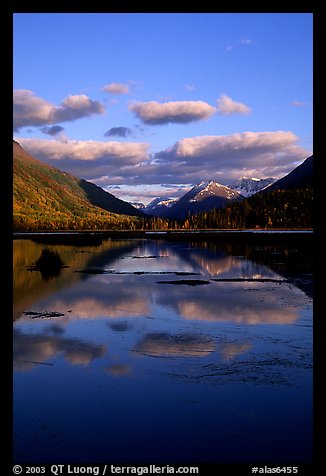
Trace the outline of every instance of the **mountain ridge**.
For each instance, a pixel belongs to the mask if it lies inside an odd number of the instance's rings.
[[[217,182],[211,181],[203,181],[199,182],[176,202],[169,210],[168,214],[168,218],[179,219],[183,219],[192,214],[204,211],[208,211],[214,208],[223,208],[226,204],[235,200],[238,200],[244,198],[237,192],[232,190],[228,187]]]
[[[313,155],[311,155],[289,173],[261,191],[261,193],[267,193],[274,190],[287,190],[298,189],[313,186]]]
[[[202,180],[195,185],[179,199],[172,199],[168,197],[157,197],[141,209],[145,214],[151,216],[156,216],[162,218],[174,218],[183,219],[186,215],[182,210],[182,206],[190,196],[189,204],[201,201],[189,195],[204,194],[204,189],[215,183],[217,185],[238,193],[238,200],[248,198],[256,194],[263,193],[279,189],[283,190],[303,187],[312,185],[313,173],[313,156],[310,156],[303,162],[289,173],[280,179],[276,179],[271,177],[265,178],[248,177],[244,176],[237,179],[228,185],[219,184],[211,180],[207,181]],[[222,198],[229,198],[222,195],[221,200],[217,200],[218,192],[216,195],[216,203],[212,200],[207,200],[203,206],[191,207],[186,211],[186,214],[204,211],[208,211],[214,208],[223,208],[227,203]],[[194,211],[190,208],[198,208]]]
[[[25,151],[18,142],[13,141],[13,198],[14,228],[35,227],[49,227],[55,229],[59,222],[64,227],[86,226],[97,221],[103,224],[106,220],[116,225],[120,220],[133,219],[144,215],[128,203],[121,200],[92,183],[69,174],[36,159]]]
[[[277,179],[270,177],[262,179],[263,178],[250,177],[242,176],[227,186],[231,189],[237,191],[243,196],[247,198],[248,197],[262,190],[270,185],[276,181]]]

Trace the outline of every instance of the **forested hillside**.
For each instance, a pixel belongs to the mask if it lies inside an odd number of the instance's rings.
[[[186,228],[193,228],[197,229],[204,228],[281,228],[313,228],[313,190],[311,186],[304,189],[286,190],[275,190],[265,194],[257,194],[240,202],[236,202],[229,206],[221,210],[216,209],[190,217],[182,224]]]
[[[48,230],[73,230],[133,228],[139,219],[131,214],[141,216],[140,212],[127,203],[120,200],[91,183],[79,179],[67,173],[38,161],[25,152],[18,143],[13,142],[13,221],[15,231]],[[115,213],[107,210],[111,208]]]

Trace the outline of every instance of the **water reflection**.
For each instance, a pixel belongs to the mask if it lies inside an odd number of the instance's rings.
[[[221,343],[219,347],[219,351],[223,360],[226,361],[230,361],[234,359],[239,355],[249,351],[252,346],[250,343]]]
[[[60,274],[52,281],[43,280],[41,274],[37,272],[31,272],[27,270],[38,260],[45,246],[41,243],[36,243],[30,240],[14,239],[13,254],[13,317],[16,319],[35,302],[43,296],[51,295],[54,290],[62,289],[73,284],[83,278],[80,274],[73,272],[77,269],[81,269],[99,261],[103,263],[103,259],[108,263],[115,260],[121,255],[130,251],[136,246],[136,242],[124,241],[117,241],[113,242],[108,240],[97,246],[88,246],[78,247],[67,245],[47,245],[51,251],[59,253],[67,268],[62,269]]]
[[[67,266],[53,282],[44,282],[38,273],[29,273],[27,269],[39,256],[42,245],[26,240],[15,240],[14,245],[14,318],[18,317],[46,295],[52,300],[54,294],[61,290],[67,306],[79,309],[78,314],[85,317],[105,314],[118,317],[133,308],[132,314],[150,312],[151,296],[157,296],[156,302],[162,303],[166,291],[158,290],[154,284],[146,282],[150,289],[144,289],[142,281],[131,282],[128,277],[118,278],[104,275],[101,280],[95,271],[110,269],[114,274],[143,273],[193,273],[209,278],[215,277],[270,278],[282,278],[270,267],[251,260],[242,255],[227,255],[225,251],[217,250],[213,247],[190,247],[186,245],[149,242],[104,241],[101,246],[76,248],[72,246],[54,245],[52,251],[58,252]],[[178,305],[171,304],[183,317],[197,319],[198,312],[194,310],[203,304],[206,308],[203,313],[209,319],[216,319],[209,312],[211,297],[206,306],[204,302],[199,303],[195,292],[195,298],[186,303],[181,301]],[[244,320],[248,323],[251,319],[246,309],[250,308],[250,297],[242,294],[236,297],[243,307]],[[179,299],[180,291],[168,289],[173,300]],[[92,270],[96,280],[90,280],[91,274],[75,273],[81,270]],[[218,291],[224,299],[226,286],[219,283]],[[240,313],[234,309],[230,311],[240,319]],[[245,252],[257,255],[257,250],[252,251],[245,248]],[[228,318],[222,308],[222,319]],[[79,282],[87,282],[86,290]],[[266,253],[266,259],[270,262],[270,255]],[[278,290],[282,293],[283,289],[279,286]],[[224,307],[228,307],[229,303],[225,302]],[[104,296],[110,294],[110,300]],[[250,285],[252,290],[257,285]],[[260,259],[265,255],[259,253]],[[255,299],[254,307],[258,307]],[[246,286],[241,287],[244,291]]]
[[[39,300],[32,308],[35,315],[49,309],[58,314],[63,314],[68,320],[81,319],[95,319],[99,317],[117,318],[149,316],[153,318],[160,316],[173,314],[177,317],[188,320],[219,322],[225,321],[252,324],[288,324],[296,321],[300,307],[306,300],[305,295],[299,290],[293,286],[283,282],[249,283],[218,282],[210,281],[209,286],[180,286],[174,285],[164,286],[156,281],[157,276],[111,275],[90,276],[87,280],[80,281],[68,288],[55,292],[50,296]],[[28,316],[21,315],[20,320],[27,320]]]
[[[56,326],[54,335],[46,334],[25,333],[19,329],[14,329],[14,343],[13,352],[14,370],[25,371],[29,371],[38,365],[45,363],[57,354],[62,353],[65,359],[72,365],[87,365],[94,359],[102,357],[106,351],[106,346],[93,344],[79,339],[63,337],[63,328]]]
[[[145,355],[156,356],[166,356],[203,357],[214,351],[215,347],[214,341],[210,337],[206,336],[189,334],[177,335],[172,335],[168,333],[152,333],[146,335],[139,344],[136,349],[136,351]]]
[[[285,281],[286,269],[281,272],[271,265],[271,256],[248,247],[198,243],[171,243],[145,240],[121,241],[108,240],[95,247],[87,246],[49,245],[69,267],[62,269],[60,275],[47,282],[27,269],[41,254],[43,244],[18,239],[14,244],[14,361],[15,459],[18,463],[38,461],[85,462],[107,461],[109,448],[111,462],[149,463],[230,462],[267,461],[276,463],[311,462],[312,420],[311,411],[312,391],[312,300],[292,281]],[[204,286],[184,284],[192,280],[209,282]],[[301,271],[310,273],[307,257]],[[162,281],[184,283],[162,285]],[[288,453],[284,442],[292,443]]]
[[[116,364],[106,367],[106,372],[114,376],[118,376],[119,377],[124,376],[128,376],[131,372],[131,368],[129,365],[119,364]]]

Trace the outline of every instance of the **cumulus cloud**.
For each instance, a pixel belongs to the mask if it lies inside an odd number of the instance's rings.
[[[18,329],[14,329],[14,346],[13,353],[15,370],[22,371],[29,371],[39,362],[44,363],[58,354],[62,353],[67,361],[73,365],[87,365],[96,358],[100,358],[104,356],[106,352],[106,346],[101,344],[100,345],[76,339],[63,337],[59,334],[54,335],[48,335],[40,333],[30,334],[25,333]]]
[[[222,115],[243,114],[248,114],[252,111],[249,107],[242,103],[234,101],[233,99],[228,96],[224,94],[223,93],[217,101],[218,108],[217,109],[218,113]]]
[[[129,109],[135,113],[138,118],[142,120],[145,124],[154,125],[161,125],[171,123],[177,123],[184,124],[209,118],[211,116],[216,112],[216,108],[203,101],[173,101],[161,103],[154,101],[150,101],[148,102],[137,102],[129,104]]]
[[[89,140],[85,141],[71,140],[64,143],[52,140],[36,139],[18,139],[22,146],[32,153],[38,156],[42,155],[50,160],[59,161],[68,157],[72,160],[93,161],[101,159],[105,159],[118,166],[122,164],[133,165],[138,164],[147,158],[147,153],[149,145],[145,143],[123,142],[109,141],[111,142],[102,142]]]
[[[297,145],[298,137],[290,131],[276,131],[272,132],[251,132],[237,133],[225,136],[202,136],[182,139],[160,153],[156,154],[157,164],[163,166],[171,171],[171,177],[183,176],[183,183],[190,183],[199,179],[212,178],[223,183],[223,181],[243,175],[265,177],[269,176],[278,177],[287,173],[301,161],[308,156],[309,152]]]
[[[122,83],[111,83],[109,84],[108,84],[103,87],[103,91],[104,91],[110,94],[128,94],[129,92],[129,88],[128,84]]]
[[[41,128],[41,131],[45,134],[52,136],[55,136],[63,132],[64,130],[63,126],[55,125],[50,127],[45,127]]]
[[[31,90],[15,90],[13,97],[13,122],[15,131],[27,126],[41,126],[45,125],[71,121],[96,114],[100,114],[104,113],[104,107],[102,103],[92,100],[87,96],[83,94],[79,95],[70,95],[64,99],[60,106],[56,106],[37,96]]]
[[[165,188],[172,187],[165,195],[178,196],[185,191],[179,187],[194,184],[200,180],[212,179],[223,184],[227,184],[243,175],[250,176],[279,178],[290,172],[312,153],[298,145],[298,138],[292,131],[273,131],[271,132],[247,132],[216,136],[200,136],[181,139],[172,146],[154,154],[150,154],[148,143],[104,141],[76,141],[68,140],[63,143],[56,140],[17,138],[18,142],[34,157],[78,177],[90,180],[104,188],[111,186],[120,186],[117,196],[122,197],[141,198],[144,202],[162,194],[162,183]]]
[[[56,140],[36,139],[19,138],[18,141],[23,148],[34,157],[42,161],[58,168],[63,171],[68,172],[78,177],[98,183],[101,178],[103,182],[99,185],[103,187],[108,184],[119,184],[124,183],[125,177],[132,177],[136,174],[140,174],[139,169],[143,162],[149,159],[149,145],[146,143],[122,142],[108,141],[109,142],[86,141],[76,141],[68,140],[64,142],[60,142]]]
[[[131,135],[132,131],[130,128],[120,126],[122,127],[114,127],[105,132],[104,136],[107,137],[126,137]]]

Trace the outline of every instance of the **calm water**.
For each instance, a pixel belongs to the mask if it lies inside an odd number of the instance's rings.
[[[309,287],[301,286],[311,270],[309,255],[299,252],[292,244],[291,249],[269,246],[255,247],[147,240],[105,240],[98,246],[45,245],[28,240],[14,240],[14,462],[51,462],[160,463],[164,464],[191,463],[310,463],[312,458],[312,299]],[[58,251],[66,266],[59,275],[48,278],[28,269],[39,257],[45,247]]]

